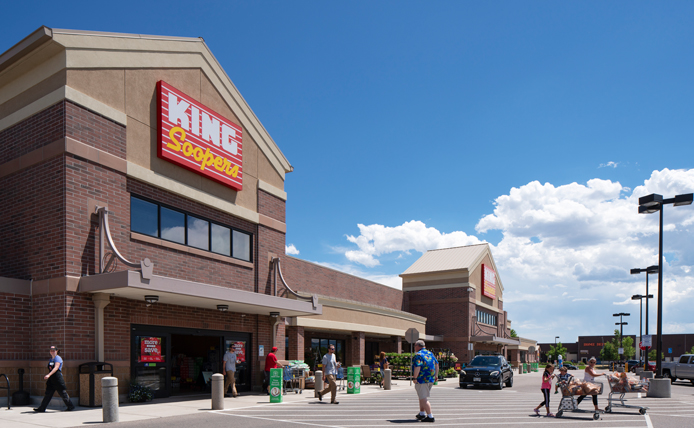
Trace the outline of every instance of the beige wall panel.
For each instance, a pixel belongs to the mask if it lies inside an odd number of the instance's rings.
[[[236,115],[224,100],[216,89],[212,84],[204,73],[201,73],[201,93],[200,102],[215,111],[234,123],[242,127],[245,136],[247,132]]]
[[[244,134],[242,143],[243,145],[243,170],[245,175],[254,177],[258,179],[258,155],[260,151],[257,145],[250,136],[249,134]]]
[[[240,192],[236,192],[236,204],[245,208],[251,209],[256,212],[258,211],[257,202],[257,191],[258,181],[255,177],[248,175],[244,174],[243,179],[243,190]]]
[[[61,70],[65,69],[66,57],[64,49],[56,44],[51,43],[47,43],[28,56],[21,59],[0,74],[0,104],[16,96],[34,86],[39,82],[43,81]]]
[[[0,118],[3,118],[15,112],[48,94],[64,86],[66,81],[66,70],[63,69],[18,95],[4,103],[0,107]]]
[[[151,168],[151,157],[156,157],[156,134],[155,130],[139,121],[130,119],[126,131],[126,160],[149,169]]]
[[[125,111],[127,115],[149,126],[155,126],[157,109],[156,86],[157,81],[162,80],[196,100],[200,100],[200,79],[201,71],[197,69],[177,69],[173,70],[159,69],[127,69],[125,73]]]
[[[265,155],[261,152],[258,152],[257,159],[258,157],[258,178],[263,181],[276,187],[284,191],[284,182],[283,178],[279,175]]]
[[[312,316],[311,319],[320,319],[328,321],[334,321],[350,323],[356,323],[380,327],[406,330],[410,328],[416,328],[421,331],[424,332],[423,324],[416,322],[394,317],[346,309],[330,307],[324,305],[322,315]]]
[[[102,69],[98,69],[82,70],[78,69],[76,70],[69,70],[67,74],[67,85],[101,102],[122,112],[125,112],[125,71],[121,69],[112,70]]]

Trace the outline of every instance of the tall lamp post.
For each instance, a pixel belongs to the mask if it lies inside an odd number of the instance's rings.
[[[654,265],[643,269],[637,268],[629,270],[631,274],[646,273],[646,296],[651,296],[646,298],[646,306],[645,329],[645,334],[649,336],[649,299],[654,297],[650,295],[648,290],[649,286],[648,275],[658,273],[658,265]],[[644,359],[644,369],[647,369],[648,354],[650,350],[649,346],[646,350],[646,355]]]
[[[630,298],[633,300],[639,300],[640,302],[640,331],[639,340],[642,341],[643,331],[642,332],[643,322],[643,304],[642,300],[646,298],[646,305],[648,305],[648,299],[653,298],[653,295],[644,295],[636,294],[638,295],[634,295]],[[643,355],[642,354],[642,351],[640,345],[639,347],[639,356]],[[647,357],[647,352],[646,355]]]
[[[620,349],[622,349],[622,353],[620,353],[620,360],[622,359],[623,353],[623,348],[622,344],[623,336],[623,325],[628,325],[628,323],[627,322],[623,322],[622,317],[625,316],[630,316],[630,314],[628,313],[617,313],[619,314],[614,314],[612,315],[616,317],[619,316],[620,318],[620,322],[614,324],[620,326]]]
[[[657,330],[656,349],[656,378],[662,378],[662,310],[663,292],[662,287],[663,271],[662,267],[663,247],[663,209],[664,205],[672,204],[676,206],[690,205],[694,200],[694,193],[677,195],[673,198],[663,199],[662,195],[656,194],[652,194],[639,198],[639,206],[638,210],[639,214],[650,214],[660,211],[659,232],[659,251],[658,274]]]

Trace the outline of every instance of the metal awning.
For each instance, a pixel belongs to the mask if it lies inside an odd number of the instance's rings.
[[[123,271],[83,277],[79,281],[79,291],[89,293],[103,293],[124,298],[143,301],[145,295],[155,295],[159,297],[158,304],[168,304],[217,310],[217,305],[228,305],[228,311],[251,314],[268,315],[272,312],[279,312],[281,317],[307,316],[322,314],[322,305],[313,303],[234,289],[201,283],[154,275],[149,279],[143,279],[140,271]]]
[[[492,335],[484,335],[480,336],[471,336],[470,339],[471,342],[482,343],[486,343],[498,345],[520,345],[520,340],[516,339],[509,339]]]

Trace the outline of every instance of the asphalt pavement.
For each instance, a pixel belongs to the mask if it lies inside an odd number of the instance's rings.
[[[375,385],[363,385],[360,394],[346,394],[343,390],[338,393],[339,405],[331,405],[327,396],[322,403],[313,397],[313,390],[306,390],[301,394],[288,393],[281,404],[270,404],[267,396],[256,394],[246,394],[238,398],[225,398],[225,410],[211,411],[210,397],[182,397],[155,400],[149,403],[120,405],[120,427],[127,428],[238,426],[253,428],[278,427],[378,427],[422,423],[414,420],[419,408],[416,393],[407,380],[396,380],[392,391],[386,391]],[[448,379],[433,388],[431,402],[437,426],[523,427],[528,428],[543,425],[558,427],[583,427],[624,428],[629,427],[662,428],[694,427],[694,385],[689,382],[676,382],[672,387],[672,399],[637,398],[637,394],[629,394],[627,404],[648,407],[646,415],[639,414],[638,409],[614,407],[611,413],[601,412],[599,420],[594,420],[590,397],[579,406],[585,412],[565,412],[562,418],[536,416],[532,410],[543,399],[540,392],[541,376],[540,372],[514,376],[514,387],[501,390],[485,388],[459,389],[456,379]],[[5,407],[0,412],[0,425],[4,428],[69,427],[99,424],[102,420],[102,409],[81,408],[73,412],[49,411],[43,414],[35,414],[30,407],[19,407],[9,410]],[[561,394],[551,394],[551,411],[556,414]],[[598,400],[602,410],[606,407],[609,389],[605,384],[605,390]],[[582,377],[581,372],[575,372],[576,377]]]

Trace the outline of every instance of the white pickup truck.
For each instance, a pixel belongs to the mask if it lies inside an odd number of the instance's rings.
[[[673,383],[676,379],[689,380],[694,384],[694,354],[686,354],[679,357],[679,359],[673,362],[665,362],[661,363],[663,376],[665,378],[670,378]]]

